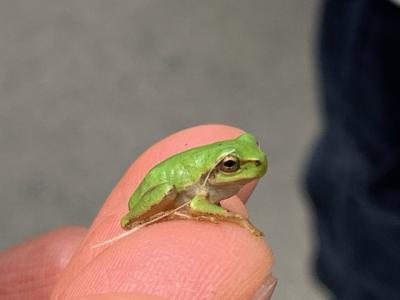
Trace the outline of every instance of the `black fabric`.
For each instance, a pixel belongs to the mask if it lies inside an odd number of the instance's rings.
[[[400,8],[386,0],[329,0],[323,2],[323,12],[320,27],[319,52],[319,73],[322,99],[323,131],[315,146],[307,169],[306,186],[310,196],[317,234],[316,271],[319,278],[333,293],[336,299],[371,299],[400,300]]]

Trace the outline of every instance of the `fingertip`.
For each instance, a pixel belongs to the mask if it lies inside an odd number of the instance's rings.
[[[119,235],[122,231],[119,221],[121,217],[127,210],[127,204],[130,196],[147,172],[159,162],[175,154],[188,149],[199,146],[222,140],[234,138],[240,135],[243,131],[237,128],[225,125],[217,124],[208,124],[194,127],[180,131],[171,135],[152,146],[147,150],[130,166],[125,174],[109,196],[100,212],[91,226],[89,233],[78,253],[74,258],[68,267],[62,279],[55,290],[54,295],[58,295],[69,289],[76,283],[75,278],[90,265],[96,265],[103,266],[107,264],[107,260],[100,262],[97,260],[98,256],[103,256],[103,252],[114,251],[117,247],[112,246],[110,250],[99,249],[93,250],[92,246]],[[255,183],[250,183],[239,192],[239,198],[244,202],[254,189]],[[233,203],[232,209],[247,217],[246,210],[242,203]],[[267,251],[265,243],[261,242],[266,248],[262,249],[260,245],[255,247],[260,251],[257,257],[272,257],[271,253]],[[160,236],[153,236],[142,243],[156,243]],[[272,261],[259,259],[258,265],[272,265]],[[220,225],[223,226],[237,226],[230,224]],[[143,253],[144,257],[148,257],[149,253]],[[208,232],[209,236],[213,236],[213,232]],[[147,231],[147,227],[140,231]],[[100,273],[105,271],[99,269]],[[122,281],[126,279],[121,277]]]

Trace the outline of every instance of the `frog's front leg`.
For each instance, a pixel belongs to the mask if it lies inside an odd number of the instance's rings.
[[[264,234],[246,219],[240,215],[230,212],[222,207],[218,205],[209,202],[208,199],[207,194],[199,194],[192,199],[190,203],[190,207],[189,212],[193,217],[202,220],[208,220],[214,223],[218,221],[225,221],[235,223],[245,228],[251,232],[255,236],[261,236]]]

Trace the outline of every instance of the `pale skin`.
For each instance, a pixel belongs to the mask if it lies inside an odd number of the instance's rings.
[[[53,299],[80,297],[92,295],[89,299],[155,299],[170,298],[184,291],[189,299],[210,293],[218,299],[228,295],[231,299],[240,298],[250,298],[270,273],[273,260],[270,249],[262,238],[256,238],[240,226],[224,222],[213,224],[209,222],[187,221],[168,221],[146,227],[132,235],[102,248],[93,250],[92,246],[100,241],[111,238],[123,232],[119,223],[120,216],[126,214],[126,201],[140,182],[141,176],[163,159],[191,147],[236,137],[242,132],[238,129],[220,125],[209,125],[192,128],[178,133],[158,143],[145,152],[127,171],[110,195],[89,229],[74,227],[61,229],[42,236],[0,253],[0,299],[45,299],[52,295]],[[246,211],[243,205],[255,184],[251,182],[235,196],[225,201],[222,205],[246,217]],[[274,285],[274,281],[265,286],[270,290]],[[210,274],[210,265],[215,268]],[[157,276],[162,272],[165,276]]]

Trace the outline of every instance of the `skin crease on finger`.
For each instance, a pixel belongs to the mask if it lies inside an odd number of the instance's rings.
[[[224,125],[203,125],[181,131],[170,136],[151,147],[141,155],[127,171],[110,195],[94,221],[88,234],[62,275],[52,294],[52,299],[61,299],[78,298],[82,296],[118,292],[131,292],[162,296],[168,298],[191,299],[246,299],[252,296],[265,278],[270,272],[273,261],[272,253],[262,238],[256,238],[240,226],[224,222],[217,224],[194,221],[171,221],[158,223],[141,229],[127,237],[105,246],[93,249],[93,246],[124,232],[120,227],[120,218],[127,210],[127,200],[150,168],[172,155],[187,149],[221,140],[235,138],[244,131]],[[240,198],[245,201],[251,192],[254,183],[250,183],[236,196],[224,201],[224,206],[246,216],[246,210]]]

